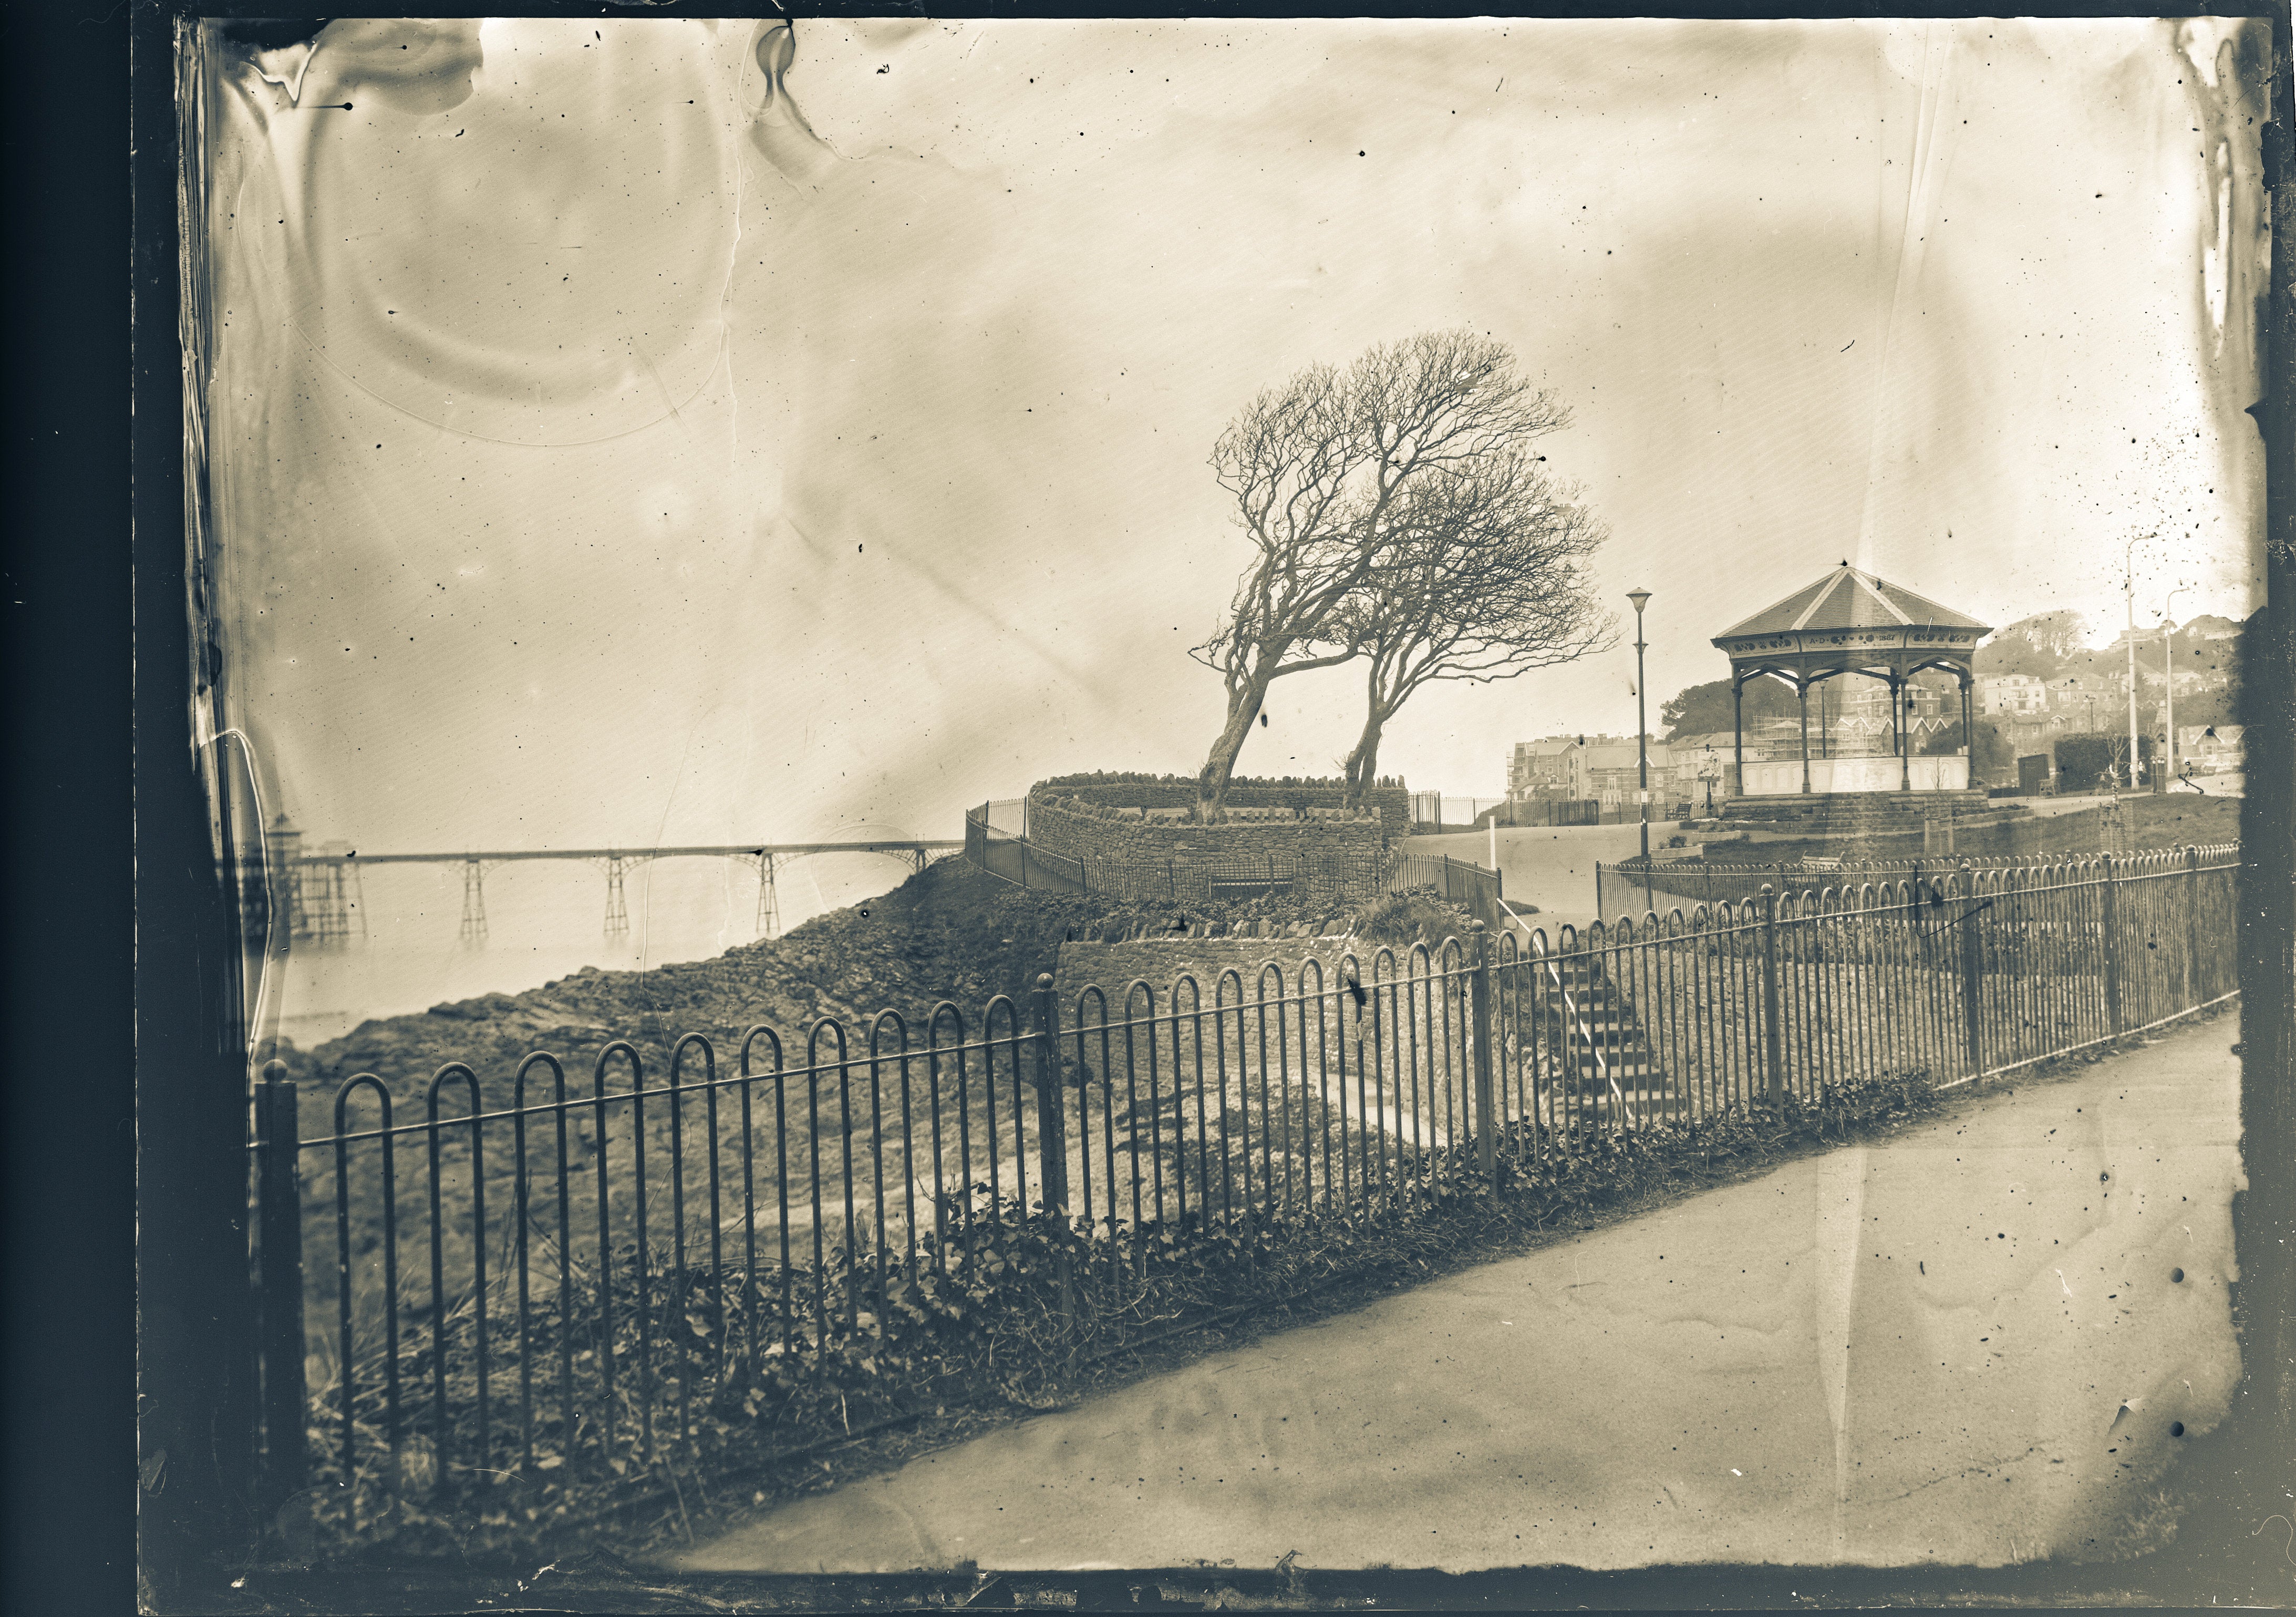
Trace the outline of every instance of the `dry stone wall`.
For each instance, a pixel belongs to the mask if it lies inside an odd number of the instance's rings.
[[[1039,851],[1084,862],[1088,887],[1142,899],[1168,895],[1181,900],[1215,896],[1207,882],[1248,880],[1265,871],[1293,882],[1293,896],[1307,903],[1356,904],[1374,900],[1382,887],[1386,843],[1379,817],[1330,809],[1243,808],[1235,818],[1208,825],[1196,822],[1182,809],[1092,805],[1070,799],[1038,796],[1029,801],[1029,840]]]
[[[1100,779],[1086,776],[1050,780],[1031,789],[1031,800],[1069,797],[1098,806],[1165,808],[1193,808],[1198,798],[1194,781],[1176,777],[1154,780]],[[1225,800],[1231,808],[1336,808],[1343,803],[1344,787],[1339,784],[1237,782],[1232,784]],[[1365,805],[1379,816],[1384,838],[1392,841],[1410,834],[1410,792],[1406,786],[1371,787],[1365,794]]]

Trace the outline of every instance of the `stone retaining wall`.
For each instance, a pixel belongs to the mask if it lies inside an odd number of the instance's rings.
[[[1193,808],[1198,798],[1194,781],[1177,778],[1159,781],[1055,781],[1039,784],[1029,792],[1032,801],[1071,796],[1096,805],[1152,808]],[[1231,808],[1334,808],[1342,804],[1343,785],[1232,784],[1225,800]],[[1371,787],[1365,794],[1365,806],[1378,814],[1384,835],[1391,841],[1410,834],[1410,792],[1404,786]]]
[[[1207,874],[1245,875],[1273,862],[1277,874],[1288,875],[1296,864],[1309,866],[1315,896],[1361,901],[1377,897],[1386,842],[1379,817],[1281,817],[1201,825],[1191,820],[1120,817],[1115,810],[1095,810],[1053,798],[1032,796],[1029,805],[1029,841],[1043,852],[1108,866],[1171,871],[1177,888],[1201,882]]]

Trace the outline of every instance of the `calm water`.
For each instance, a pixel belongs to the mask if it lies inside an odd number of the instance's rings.
[[[479,945],[460,939],[464,877],[459,866],[382,866],[361,872],[359,899],[365,938],[325,947],[300,939],[265,989],[281,1034],[307,1048],[340,1036],[365,1019],[420,1012],[439,1003],[535,988],[588,966],[624,971],[710,957],[757,939],[758,883],[753,863],[698,858],[666,860],[629,868],[624,877],[628,932],[611,939],[603,929],[608,887],[603,869],[554,862],[512,863],[490,868],[483,880],[488,936]],[[815,915],[884,893],[907,878],[909,865],[883,856],[826,855],[780,862],[776,886],[783,932]]]

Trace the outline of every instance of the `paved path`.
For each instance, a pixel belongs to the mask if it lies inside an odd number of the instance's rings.
[[[878,1571],[974,1563],[996,1571],[1173,1565],[1205,1559],[1266,1567],[1292,1550],[1309,1567],[1478,1567],[1561,1563],[1603,1568],[1685,1561],[1987,1564],[2092,1547],[2174,1457],[2170,1422],[2203,1431],[2223,1416],[2237,1369],[2228,1312],[2229,1196],[2238,1180],[2236,1027],[2225,1019],[2186,1028],[2065,1079],[2027,1082],[1880,1145],[1845,1148],[1525,1257],[1494,1262],[910,1463],[898,1471],[778,1508],[688,1556],[693,1570]]]
[[[1497,849],[1505,896],[1517,908],[1535,904],[1539,913],[1524,916],[1529,926],[1545,928],[1551,946],[1565,922],[1583,929],[1596,919],[1595,862],[1613,863],[1638,853],[1641,826],[1637,824],[1576,827],[1501,827],[1497,833]],[[1412,850],[1446,855],[1488,865],[1490,837],[1487,831],[1411,838]],[[1656,845],[1673,829],[1671,823],[1652,822],[1652,835]]]

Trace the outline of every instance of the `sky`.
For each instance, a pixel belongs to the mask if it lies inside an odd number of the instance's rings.
[[[217,343],[206,425],[232,722],[251,739],[266,802],[367,852],[960,834],[960,808],[1068,770],[1198,768],[1223,717],[1218,677],[1193,661],[1245,557],[1206,460],[1225,421],[1300,367],[1440,326],[1493,334],[1573,415],[1541,448],[1610,529],[1594,572],[1629,631],[1626,590],[1648,588],[1648,704],[1727,669],[1710,637],[1845,560],[1995,624],[2071,606],[2106,640],[2124,623],[2126,560],[2140,625],[2260,603],[2261,468],[2253,311],[2262,286],[2260,30],[2229,22],[799,22],[778,74],[758,21],[334,22],[308,45],[211,53],[205,260]],[[1423,789],[1496,796],[1515,740],[1635,726],[1631,632],[1615,652],[1492,685],[1431,687],[1389,726],[1380,767]],[[1362,720],[1358,675],[1347,669],[1279,680],[1239,772],[1333,774]]]

